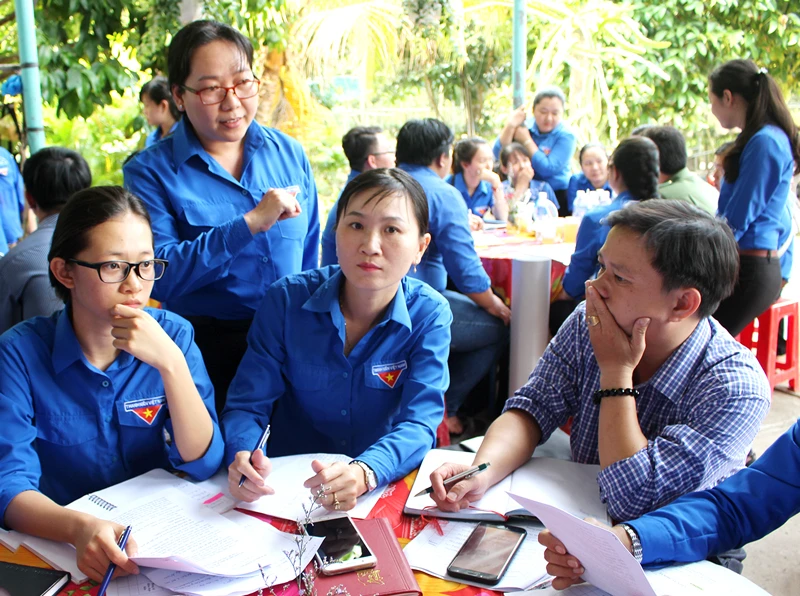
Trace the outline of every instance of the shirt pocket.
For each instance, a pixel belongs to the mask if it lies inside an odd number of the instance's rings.
[[[157,466],[162,464],[166,446],[164,424],[167,418],[167,405],[164,395],[156,397],[140,399],[132,401],[118,401],[115,405],[119,427],[119,437],[120,449],[128,465],[133,469],[137,469],[141,462],[151,462],[147,465],[157,462]]]
[[[36,416],[37,440],[62,447],[74,447],[95,440],[99,433],[96,414],[45,414]]]
[[[315,392],[324,390],[328,388],[330,375],[328,367],[311,364],[306,362],[298,361],[293,359],[288,362],[287,368],[289,384],[299,392]]]
[[[296,240],[305,238],[308,232],[308,217],[305,211],[296,217],[275,222],[281,237],[285,239],[294,239]]]
[[[240,214],[234,204],[229,199],[223,198],[213,198],[206,201],[188,200],[184,200],[180,206],[185,220],[192,227],[204,229],[209,229],[218,226],[234,219]]]

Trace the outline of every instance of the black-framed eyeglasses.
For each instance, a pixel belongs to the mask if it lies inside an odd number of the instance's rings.
[[[101,281],[105,283],[120,283],[126,280],[132,268],[139,278],[145,281],[154,281],[160,279],[163,275],[168,264],[168,261],[163,259],[150,259],[136,263],[132,263],[124,261],[108,261],[95,263],[91,263],[75,259],[68,259],[69,262],[74,263],[78,265],[96,270]]]
[[[220,86],[212,86],[201,89],[194,89],[182,84],[183,89],[198,95],[203,105],[215,105],[223,102],[227,96],[229,91],[233,91],[237,98],[242,99],[247,99],[257,95],[260,85],[260,80],[254,78],[242,81],[233,86],[228,87]]]

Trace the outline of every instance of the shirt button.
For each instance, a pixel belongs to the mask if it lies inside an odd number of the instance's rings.
[[[249,194],[247,190],[245,189],[244,189],[241,191],[242,195],[247,196]]]
[[[113,417],[109,416],[108,417],[107,416],[105,420],[107,424],[112,422],[112,418]]]
[[[343,372],[342,375],[344,379],[348,378],[348,374],[347,372]]]
[[[346,416],[347,415],[347,411],[346,409],[342,409],[341,412],[342,416]]]
[[[263,258],[262,256],[262,262],[264,263],[268,263],[269,261],[269,257],[264,256]]]
[[[107,381],[103,381],[102,384],[103,387],[107,387],[109,386],[109,382]]]
[[[115,456],[113,457],[112,458],[112,462],[116,463],[118,460],[119,459]]]
[[[347,441],[346,440],[342,440],[341,443],[342,446],[346,446],[347,445]]]

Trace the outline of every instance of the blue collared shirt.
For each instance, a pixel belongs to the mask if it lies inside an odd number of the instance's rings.
[[[429,228],[432,238],[431,242],[415,272],[411,271],[408,275],[426,282],[439,292],[446,288],[448,274],[452,279],[459,291],[466,294],[483,292],[490,287],[491,282],[477,254],[469,225],[467,212],[460,194],[454,187],[448,184],[429,168],[425,166],[402,163],[397,166],[411,175],[423,188],[428,199],[429,209]]]
[[[661,509],[629,523],[638,532],[642,545],[643,563],[692,562],[739,547],[765,536],[781,526],[791,517],[800,512],[800,422],[796,422],[785,434],[778,438],[771,447],[749,467],[742,470],[711,490],[690,493]]]
[[[464,200],[467,207],[472,213],[482,218],[494,207],[494,199],[493,190],[491,184],[485,180],[481,180],[472,195],[470,195],[463,177],[463,173],[447,176],[446,182],[457,189]]]
[[[593,208],[585,214],[581,221],[576,238],[576,247],[563,277],[563,288],[570,296],[577,299],[583,296],[585,292],[584,283],[595,275],[598,265],[597,254],[604,244],[610,229],[603,221],[609,214],[622,208],[632,199],[631,195],[626,191],[619,194],[610,204]]]
[[[589,191],[592,190],[597,190],[589,179],[581,172],[570,176],[567,192],[567,198],[569,211],[573,212],[573,204],[579,190]],[[613,194],[613,192],[608,182],[607,182],[600,188]]]
[[[321,247],[321,266],[324,267],[330,265],[338,264],[338,259],[336,251],[336,240],[335,236],[336,228],[336,214],[338,206],[338,197],[330,209],[328,214],[325,227],[322,234]],[[361,172],[355,170],[351,170],[348,176],[345,186],[358,176]]]
[[[751,352],[736,341],[712,318],[701,319],[693,332],[648,381],[635,387],[641,392],[637,402],[638,421],[649,445],[632,456],[606,467],[598,475],[599,495],[613,518],[622,521],[636,518],[647,512],[663,506],[682,494],[714,486],[741,468],[762,420],[769,409],[771,390],[762,369]],[[527,382],[506,404],[506,409],[519,408],[531,414],[542,430],[541,442],[545,442],[554,430],[573,417],[570,441],[573,462],[599,464],[598,431],[600,406],[593,404],[593,394],[600,386],[600,370],[596,361],[585,320],[585,303],[581,303],[552,340]]]
[[[318,452],[343,453],[368,463],[381,485],[402,477],[418,466],[435,442],[435,431],[443,416],[444,393],[449,383],[447,364],[452,316],[447,301],[425,284],[405,277],[383,319],[360,340],[347,358],[344,354],[345,325],[338,299],[343,276],[338,265],[283,278],[270,288],[250,328],[247,350],[229,390],[222,422],[226,440],[226,462],[231,462],[238,451],[251,450],[268,422],[272,426],[266,454],[273,456]]]
[[[788,282],[792,272],[794,248],[797,230],[794,225],[792,214],[792,203],[797,200],[792,194],[786,204],[785,212],[782,223],[783,230],[779,238],[779,250],[784,249],[783,254],[780,255],[780,260],[781,276],[783,280]]]
[[[547,181],[555,191],[564,190],[568,188],[571,169],[571,162],[575,149],[576,137],[562,121],[552,131],[542,134],[539,130],[534,118],[529,118],[525,123],[528,128],[532,138],[539,149],[531,158],[535,179]],[[501,148],[499,137],[494,143],[493,150],[496,159],[499,159]]]
[[[734,183],[729,183],[724,177],[720,193],[717,213],[726,219],[741,249],[778,250],[779,239],[785,227],[784,210],[789,195],[794,166],[789,140],[783,130],[773,125],[766,125],[754,134],[746,144],[740,158],[739,176]]]
[[[8,252],[10,244],[18,242],[23,236],[21,217],[25,204],[23,179],[16,162],[11,154],[0,146],[0,223],[2,227],[0,234],[0,257]]]
[[[23,320],[38,316],[46,316],[63,308],[64,304],[56,295],[49,279],[49,264],[47,258],[58,216],[54,214],[43,219],[36,230],[17,244],[7,255],[0,260],[0,334]]]
[[[162,131],[160,126],[157,126],[152,132],[148,134],[145,140],[145,149],[157,143],[162,137]],[[167,136],[174,132],[178,125],[179,120],[174,123],[168,132]]]
[[[194,343],[192,326],[181,317],[163,310],[145,309],[161,326],[183,352],[193,378],[214,425],[213,438],[205,456],[188,464],[182,460],[174,442],[168,446],[163,431],[173,434],[162,378],[157,370],[123,351],[105,371],[99,370],[88,362],[81,349],[66,310],[22,322],[0,337],[0,419],[4,424],[0,436],[0,520],[12,498],[25,490],[38,490],[61,505],[66,504],[86,494],[118,483],[156,468],[176,468],[199,480],[209,478],[221,464],[224,448],[215,411],[213,389],[198,349]]]
[[[251,319],[270,284],[282,276],[318,267],[319,241],[319,223],[317,193],[310,165],[299,143],[280,132],[252,122],[245,137],[241,180],[236,180],[205,151],[186,120],[182,119],[174,133],[132,159],[124,168],[125,186],[145,201],[151,216],[157,257],[168,259],[170,264],[164,276],[154,288],[153,297],[166,303],[169,309],[184,315],[201,315],[230,320]],[[303,212],[297,217],[277,222],[268,232],[251,235],[243,216],[258,204],[269,188],[299,187],[297,197]]]

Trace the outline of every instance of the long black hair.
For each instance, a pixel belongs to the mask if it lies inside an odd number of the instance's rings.
[[[659,198],[658,188],[659,180],[659,154],[657,146],[651,139],[641,136],[635,136],[622,140],[612,154],[610,161],[615,169],[620,173],[629,193],[637,200],[641,201],[655,198]]]
[[[800,173],[800,140],[797,127],[792,118],[781,91],[776,82],[764,68],[759,69],[751,60],[735,59],[718,67],[709,75],[710,90],[718,97],[722,97],[725,90],[729,90],[733,94],[739,94],[747,103],[745,126],[726,155],[723,162],[726,180],[733,182],[738,178],[740,158],[745,146],[752,136],[765,125],[772,124],[782,129],[788,137],[795,166],[795,173]]]

